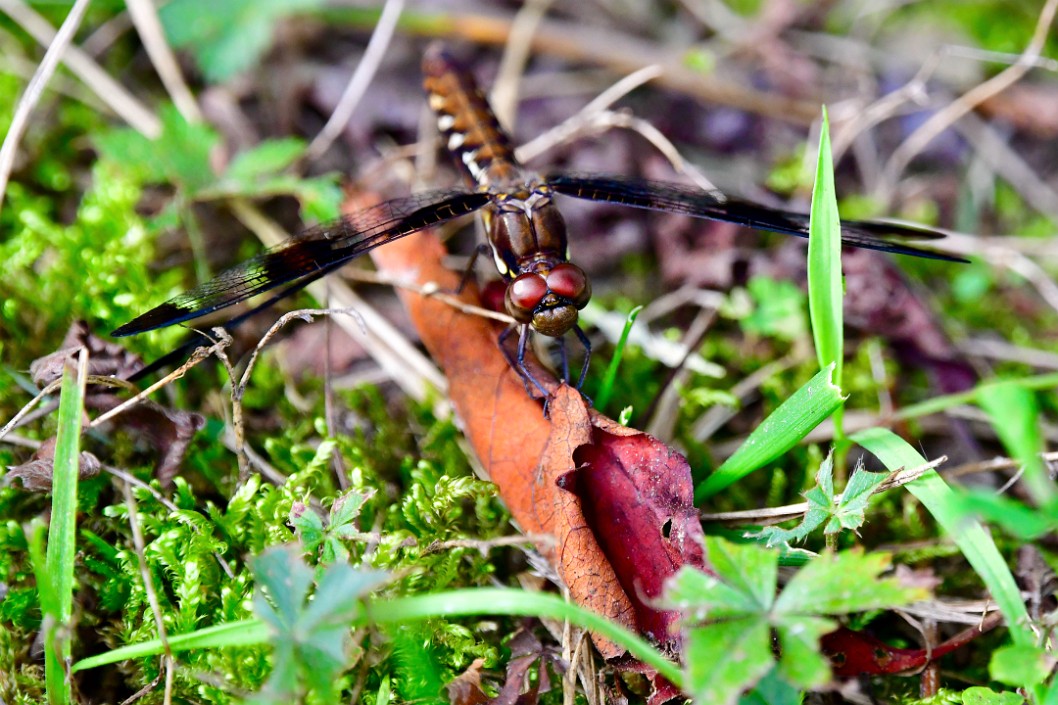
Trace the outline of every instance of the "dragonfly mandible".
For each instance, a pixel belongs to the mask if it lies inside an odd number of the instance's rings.
[[[395,199],[304,231],[281,244],[152,309],[113,331],[114,336],[126,336],[185,322],[279,288],[270,298],[227,324],[231,326],[376,247],[421,230],[475,212],[482,214],[495,265],[506,283],[505,308],[517,323],[501,335],[500,344],[516,328],[520,334],[515,364],[523,378],[542,389],[523,364],[530,329],[557,339],[573,330],[590,356],[590,343],[578,324],[578,313],[591,297],[590,281],[582,269],[569,261],[567,229],[553,198],[558,195],[694,216],[807,238],[809,216],[685,185],[609,175],[568,173],[536,174],[517,163],[511,142],[470,73],[464,70],[440,44],[428,48],[423,61],[424,85],[446,147],[466,175],[467,187],[422,193]],[[907,240],[943,238],[945,234],[925,227],[881,221],[842,221],[842,242],[850,246],[956,262],[961,259],[910,244]],[[587,367],[586,361],[577,384],[582,384]]]

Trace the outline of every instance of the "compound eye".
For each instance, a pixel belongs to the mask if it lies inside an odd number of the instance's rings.
[[[546,280],[547,287],[555,294],[570,301],[576,308],[580,309],[584,307],[590,299],[591,289],[586,274],[578,266],[568,263],[564,263],[555,266],[549,273]]]
[[[508,286],[506,291],[505,302],[508,313],[521,323],[530,323],[534,311],[548,293],[548,284],[541,275],[533,273],[525,273],[514,279]]]

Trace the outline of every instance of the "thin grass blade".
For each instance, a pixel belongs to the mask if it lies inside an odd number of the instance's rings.
[[[50,703],[68,703],[72,700],[71,686],[66,677],[65,666],[71,656],[71,645],[68,637],[60,636],[68,630],[72,612],[74,569],[76,550],[76,522],[81,426],[88,358],[87,350],[82,348],[75,369],[68,363],[64,370],[58,415],[58,424],[53,469],[52,507],[45,560],[52,612],[44,615],[46,619],[51,619],[51,627],[45,631],[45,677]]]
[[[783,454],[803,439],[807,434],[841,407],[844,401],[841,391],[834,383],[833,376],[835,365],[830,363],[788,399],[756,428],[738,450],[723,463],[718,469],[696,488],[694,499],[696,505]]]

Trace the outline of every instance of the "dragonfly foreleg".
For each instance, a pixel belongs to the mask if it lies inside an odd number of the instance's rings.
[[[576,387],[578,391],[582,388],[585,381],[588,370],[592,352],[590,340],[579,326],[574,326],[573,331],[583,346],[585,351],[585,357],[583,362],[582,369]],[[566,350],[563,346],[563,352]]]
[[[546,388],[536,378],[529,370],[525,363],[526,352],[528,343],[530,330],[528,325],[513,325],[503,330],[498,339],[498,344],[510,367],[516,371],[522,380],[528,395],[534,398],[533,387],[540,392],[541,398],[548,399],[550,395]],[[513,356],[505,343],[515,329],[519,330],[519,337],[516,351]]]

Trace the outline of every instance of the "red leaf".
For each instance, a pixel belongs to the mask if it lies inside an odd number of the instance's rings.
[[[864,675],[895,674],[918,671],[930,663],[966,644],[1001,623],[1002,617],[999,612],[993,612],[978,625],[965,630],[931,649],[907,649],[894,647],[865,632],[853,631],[843,627],[822,637],[821,646],[824,653],[830,658],[833,674],[837,677],[854,677]]]

